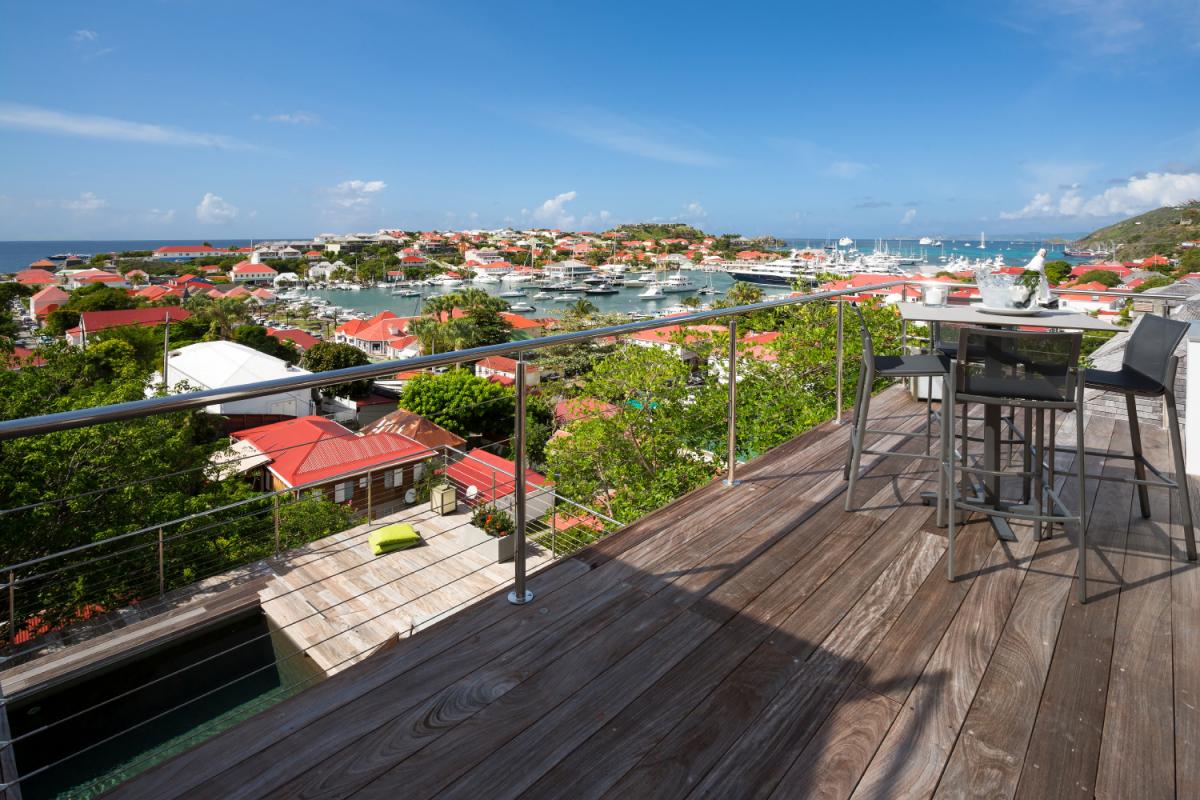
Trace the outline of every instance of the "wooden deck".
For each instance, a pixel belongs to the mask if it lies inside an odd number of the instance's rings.
[[[1039,543],[1021,529],[1018,544],[1000,544],[983,521],[961,530],[957,582],[946,581],[945,536],[916,495],[932,477],[925,462],[891,457],[864,458],[870,469],[854,514],[841,510],[847,430],[826,425],[748,464],[736,489],[713,483],[533,578],[534,603],[516,608],[496,594],[117,788],[121,797],[561,797],[910,797],[978,795],[1020,797],[1200,797],[1200,572],[1184,559],[1175,505],[1162,490],[1151,490],[1155,519],[1142,520],[1128,484],[1089,484],[1091,603],[1075,603],[1075,549],[1061,532]],[[915,430],[920,407],[892,389],[872,409]],[[1126,426],[1097,418],[1087,430],[1090,446],[1127,448]],[[1144,430],[1148,455],[1167,464],[1163,432]],[[1129,463],[1109,459],[1094,468],[1119,475]]]
[[[314,679],[333,674],[512,583],[512,563],[495,563],[494,540],[470,524],[471,514],[465,509],[443,517],[416,506],[310,543],[274,558],[213,576],[125,614],[111,615],[118,624],[103,620],[58,633],[41,654],[0,666],[0,692],[10,701],[44,693],[102,669],[111,668],[206,627],[261,610],[268,620],[281,657],[296,659],[301,653],[303,663],[290,663],[291,671]],[[397,520],[409,522],[422,534],[422,546],[374,557],[368,541],[369,532]],[[534,546],[528,560],[531,571],[549,561],[550,554]]]

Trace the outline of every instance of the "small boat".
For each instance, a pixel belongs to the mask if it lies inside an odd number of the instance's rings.
[[[539,291],[533,295],[533,299],[545,300],[552,299],[553,297],[552,293],[545,291]]]
[[[573,302],[577,299],[575,295],[569,294],[559,294],[552,297],[552,300],[556,302]]]
[[[473,280],[473,282],[479,284],[500,284],[500,279],[494,276],[485,274],[477,276]]]
[[[524,292],[519,290],[513,290],[509,291],[502,292],[498,295],[503,298],[523,298],[526,296]]]
[[[585,293],[589,295],[603,295],[618,294],[619,290],[608,283],[602,283],[602,284],[586,289]]]
[[[392,296],[409,297],[416,297],[421,296],[421,292],[417,290],[409,288],[405,288],[401,289],[394,289],[390,292]]]
[[[838,242],[838,245],[842,247],[849,247],[854,245],[854,240],[849,237],[841,237]]]
[[[664,294],[661,285],[656,283],[649,286],[643,291],[639,293],[638,298],[644,300],[655,300],[663,298]]]
[[[523,303],[517,303],[510,306],[510,311],[521,313],[527,313],[536,311],[536,308],[530,304],[521,302]]]

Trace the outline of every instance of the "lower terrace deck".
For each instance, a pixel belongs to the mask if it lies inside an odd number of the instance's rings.
[[[499,593],[365,660],[117,789],[122,797],[749,797],[906,797],[979,795],[1029,797],[1200,797],[1200,571],[1184,557],[1175,502],[1152,488],[1153,520],[1142,520],[1130,485],[1090,482],[1090,603],[1078,605],[1073,588],[1075,549],[1061,532],[1039,543],[1023,528],[1016,544],[999,543],[984,520],[961,530],[957,582],[946,581],[945,535],[917,494],[933,479],[928,463],[891,457],[873,457],[853,514],[842,509],[848,430],[827,424],[750,463],[736,489],[712,483],[531,579],[535,602],[516,608]],[[896,425],[919,428],[922,408],[893,388],[872,409]],[[1088,446],[1128,452],[1128,428],[1098,417],[1087,426]],[[1149,457],[1167,465],[1163,431],[1143,429]],[[1120,475],[1131,462],[1108,460],[1091,468]]]

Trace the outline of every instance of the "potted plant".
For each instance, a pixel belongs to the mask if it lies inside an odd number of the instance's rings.
[[[502,562],[512,560],[515,555],[515,524],[512,517],[505,511],[501,510],[490,504],[477,506],[472,515],[472,524],[494,540],[496,562]]]

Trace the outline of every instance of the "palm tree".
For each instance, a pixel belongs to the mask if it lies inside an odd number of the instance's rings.
[[[696,297],[687,297],[682,300],[681,303],[684,307],[695,309],[700,307],[701,305],[700,299]]]
[[[568,313],[583,318],[589,318],[598,312],[598,308],[592,303],[586,299],[580,298],[573,303],[568,309]]]
[[[764,298],[764,293],[762,289],[749,283],[739,281],[734,283],[726,292],[725,298],[730,304],[735,306],[742,305],[748,305],[760,302]]]

